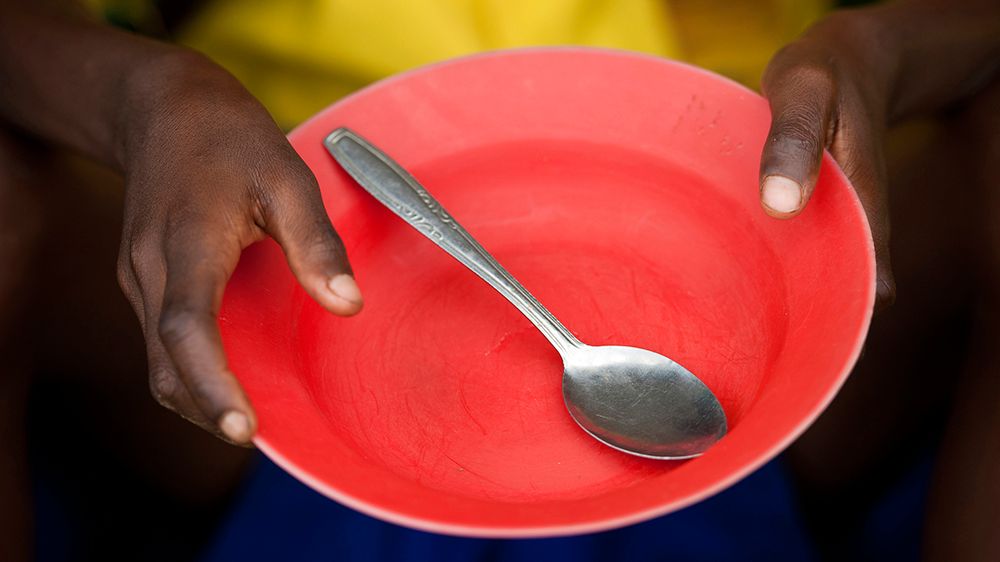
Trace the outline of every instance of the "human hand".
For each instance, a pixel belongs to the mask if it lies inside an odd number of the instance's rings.
[[[325,212],[316,180],[262,106],[230,75],[200,56],[184,52],[157,64],[141,78],[142,90],[129,114],[138,116],[124,134],[126,191],[124,223],[118,265],[119,283],[141,322],[147,347],[151,392],[158,402],[189,420],[236,444],[247,444],[257,428],[253,410],[234,375],[227,368],[216,319],[225,285],[235,267],[242,249],[265,236],[272,236],[284,250],[289,266],[306,292],[329,312],[345,316],[357,313],[362,307],[361,293],[353,279],[344,248]]]
[[[770,63],[762,79],[762,89],[771,106],[772,124],[762,155],[760,169],[760,194],[762,206],[767,213],[777,218],[792,218],[803,210],[815,188],[824,149],[828,149],[850,179],[866,212],[874,240],[877,269],[876,301],[879,308],[894,300],[895,288],[889,254],[889,223],[886,169],[883,154],[888,92],[882,79],[872,77],[871,50],[878,47],[873,36],[856,21],[856,14],[838,14],[822,21],[803,36],[777,53]]]
[[[763,76],[762,89],[772,108],[772,125],[762,155],[760,171],[760,198],[765,212],[777,218],[795,217],[805,206],[815,186],[824,149],[828,149],[853,184],[867,215],[874,241],[877,267],[877,309],[890,304],[896,296],[889,251],[890,230],[884,140],[888,125],[917,113],[934,111],[971,95],[995,73],[1000,33],[997,3],[979,0],[943,4],[932,0],[910,0],[831,14],[774,56]]]

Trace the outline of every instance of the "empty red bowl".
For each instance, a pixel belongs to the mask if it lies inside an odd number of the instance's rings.
[[[796,220],[772,220],[759,207],[757,186],[758,158],[770,124],[767,105],[758,95],[728,80],[682,64],[629,53],[574,48],[509,51],[465,58],[420,69],[376,84],[330,107],[289,135],[292,143],[317,176],[333,223],[343,238],[367,303],[361,315],[346,319],[327,314],[297,286],[276,244],[266,241],[247,250],[226,292],[221,322],[227,355],[260,416],[256,444],[278,464],[321,493],[370,515],[415,528],[462,535],[518,537],[567,534],[608,529],[665,514],[709,496],[742,478],[787,446],[831,400],[859,355],[874,301],[874,256],[867,221],[847,180],[828,156],[809,207]],[[698,375],[717,394],[728,416],[730,433],[701,458],[680,462],[647,460],[622,453],[594,441],[573,422],[562,403],[560,356],[504,298],[356,186],[325,151],[321,140],[338,126],[349,126],[377,144],[413,173],[474,236],[585,343],[641,346],[674,358]]]

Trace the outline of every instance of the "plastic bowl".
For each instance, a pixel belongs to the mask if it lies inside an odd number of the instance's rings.
[[[724,78],[681,64],[625,52],[572,48],[497,52],[433,65],[380,82],[330,107],[292,132],[290,140],[318,178],[328,211],[344,241],[367,302],[361,315],[347,319],[327,314],[297,286],[274,242],[249,247],[228,287],[220,320],[230,363],[256,407],[260,425],[255,444],[279,465],[322,494],[375,517],[423,530],[470,536],[551,536],[609,529],[668,513],[722,490],[774,457],[813,421],[840,388],[859,354],[874,303],[874,252],[863,209],[846,179],[827,155],[814,196],[800,217],[785,221],[768,218],[758,204],[758,162],[770,120],[767,105],[758,95]],[[719,397],[729,420],[730,433],[701,458],[684,462],[654,461],[627,455],[596,442],[573,422],[562,403],[560,358],[541,335],[501,296],[353,184],[321,146],[323,137],[342,124],[356,129],[405,166],[530,290],[586,344],[631,344],[664,353],[695,372]]]

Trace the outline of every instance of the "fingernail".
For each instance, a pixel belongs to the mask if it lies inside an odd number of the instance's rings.
[[[233,441],[240,443],[246,443],[250,438],[250,424],[246,415],[237,411],[229,411],[222,416],[219,423],[219,427],[227,437]]]
[[[339,298],[354,304],[361,304],[363,301],[360,290],[355,280],[351,275],[345,274],[340,274],[333,277],[328,284],[329,288],[334,295]]]
[[[788,178],[781,176],[768,176],[763,183],[761,199],[763,204],[772,210],[779,213],[791,213],[797,211],[800,207],[802,200],[802,193],[801,186],[796,182]]]

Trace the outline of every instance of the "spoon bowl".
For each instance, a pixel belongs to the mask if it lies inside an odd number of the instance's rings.
[[[675,361],[651,351],[627,346],[581,346],[564,353],[563,395],[568,410],[576,422],[593,437],[618,450],[645,457],[660,459],[684,459],[698,456],[726,434],[727,426],[724,411],[715,396],[700,379]]]

